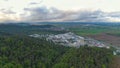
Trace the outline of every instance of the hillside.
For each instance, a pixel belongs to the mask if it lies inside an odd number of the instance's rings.
[[[72,48],[56,45],[53,43],[45,40],[44,38],[40,39],[32,38],[25,36],[0,36],[0,67],[3,68],[97,68],[108,68],[108,64],[110,63],[112,58],[112,54],[111,50],[103,48],[89,47],[85,46],[78,48]]]
[[[34,33],[39,34],[56,34],[63,33],[67,32],[67,31],[60,27],[57,27],[53,25],[46,25],[48,24],[44,25],[34,25],[28,24],[24,24],[18,23],[20,24],[0,24],[0,32],[3,33],[15,34],[19,35],[23,35],[36,34]]]

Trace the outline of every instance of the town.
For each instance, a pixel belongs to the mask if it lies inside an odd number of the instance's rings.
[[[64,46],[75,47],[80,48],[78,47],[86,45],[89,46],[93,46],[100,47],[111,48],[105,44],[104,43],[97,40],[91,38],[87,38],[80,36],[77,35],[71,32],[68,32],[68,33],[53,35],[55,34],[52,34],[48,35],[50,34],[45,35],[41,35],[37,34],[29,35],[30,37],[34,37],[39,38],[44,37],[47,39],[45,40],[52,41],[57,44],[63,45]]]

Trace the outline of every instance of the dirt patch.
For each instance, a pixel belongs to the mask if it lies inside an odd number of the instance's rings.
[[[97,40],[103,41],[112,45],[119,46],[120,46],[120,37],[111,35],[105,34],[100,34],[96,35],[89,35],[87,36],[93,38]]]
[[[114,56],[112,63],[110,64],[110,68],[120,68],[120,56],[116,56],[115,58]]]

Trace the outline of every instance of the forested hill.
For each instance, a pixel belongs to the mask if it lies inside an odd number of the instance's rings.
[[[112,56],[112,51],[109,49],[93,47],[89,47],[85,46],[78,48],[71,48],[57,45],[49,41],[46,41],[44,38],[40,39],[33,38],[25,36],[15,36],[11,35],[5,36],[7,35],[3,35],[1,36],[0,37],[0,68],[108,68],[108,64],[111,62]]]
[[[44,25],[38,25],[24,24],[0,24],[0,33],[7,33],[11,34],[24,35],[37,34],[56,34],[68,32],[65,30],[60,27],[59,27],[52,25],[46,25],[48,24]]]
[[[79,48],[78,49],[74,48],[69,49],[65,54],[61,57],[59,62],[55,64],[53,68],[109,68],[109,65],[112,60],[113,55],[112,54],[112,50],[109,50],[105,48],[101,48],[93,47],[84,46]]]

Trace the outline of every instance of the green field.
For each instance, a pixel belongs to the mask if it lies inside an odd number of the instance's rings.
[[[117,35],[120,35],[120,24],[116,25],[118,24],[108,24],[110,25],[106,24],[101,24],[103,25],[99,24],[91,24],[87,26],[85,25],[87,24],[75,24],[77,25],[73,24],[75,25],[70,25],[66,26],[68,25],[64,25],[62,26],[68,29],[68,30],[72,32],[77,34],[78,35],[86,36],[87,35],[93,35],[97,34],[106,33]],[[69,27],[68,28],[68,26],[69,26]],[[71,26],[71,27],[70,28],[70,26]]]

